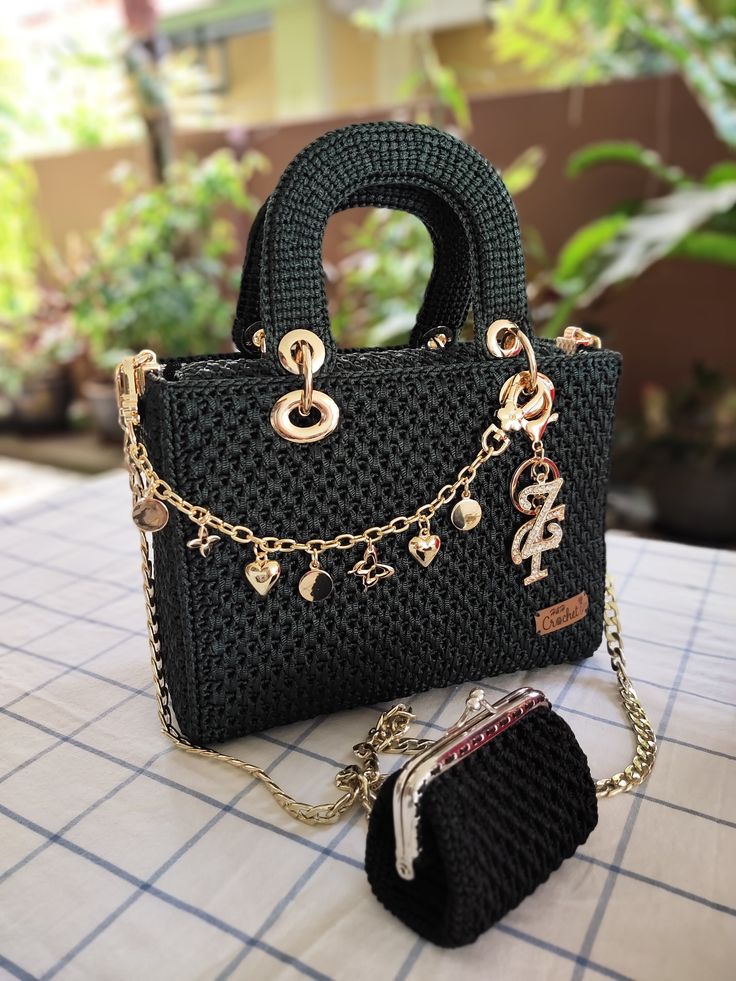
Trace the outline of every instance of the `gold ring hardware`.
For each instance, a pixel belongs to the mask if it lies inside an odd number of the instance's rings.
[[[559,469],[555,462],[548,457],[544,456],[539,458],[534,457],[526,459],[517,468],[513,475],[510,490],[510,496],[515,507],[519,511],[523,514],[530,513],[519,504],[517,494],[520,480],[523,474],[531,467],[544,467],[546,472],[543,482],[545,483],[551,472],[554,481],[558,479],[560,475]]]
[[[270,419],[274,430],[285,439],[298,443],[313,443],[325,438],[333,432],[339,422],[339,408],[330,396],[313,388],[313,376],[324,364],[325,348],[321,339],[314,332],[299,328],[286,333],[278,345],[278,356],[283,367],[295,374],[301,374],[304,380],[304,388],[300,391],[292,391],[281,397],[272,408]],[[303,419],[309,416],[314,407],[321,413],[318,421],[309,426],[298,426],[291,419],[295,408]]]
[[[324,343],[314,332],[301,328],[288,331],[280,341],[278,347],[278,355],[281,365],[293,374],[301,374],[303,369],[298,356],[303,343],[309,345],[311,352],[311,365],[313,373],[317,373],[324,363],[326,354]]]
[[[261,327],[256,330],[253,334],[251,340],[252,345],[258,348],[261,355],[266,354],[266,339],[265,330]]]
[[[332,398],[324,392],[314,390],[312,394],[312,407],[319,411],[320,417],[318,421],[308,426],[298,426],[290,419],[295,411],[301,412],[304,390],[293,390],[278,399],[271,410],[270,421],[275,431],[281,436],[289,441],[297,443],[312,443],[324,439],[334,431],[339,421],[340,410]]]
[[[304,386],[299,412],[302,417],[307,417],[311,412],[313,400],[313,376],[312,347],[305,341],[300,341],[297,356],[297,360],[300,365],[304,381]]]
[[[449,336],[439,328],[439,332],[428,339],[426,343],[426,347],[431,350],[440,350],[446,347],[449,342]]]
[[[496,320],[488,328],[486,334],[486,343],[489,351],[493,356],[506,358],[516,356],[523,351],[527,357],[529,382],[526,394],[535,394],[537,387],[537,365],[535,353],[528,337],[517,325],[508,320]]]

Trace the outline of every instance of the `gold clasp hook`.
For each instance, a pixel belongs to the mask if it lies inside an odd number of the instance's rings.
[[[549,424],[557,419],[557,414],[552,411],[555,393],[554,385],[547,375],[537,371],[536,384],[532,390],[530,372],[522,371],[510,377],[502,386],[499,397],[501,404],[497,414],[501,428],[506,432],[524,430],[534,444],[541,440]]]
[[[115,374],[115,386],[119,417],[119,424],[130,440],[135,444],[135,427],[140,424],[140,418],[138,410],[138,401],[144,390],[146,373],[159,367],[155,352],[148,350],[142,350],[138,354],[125,358],[118,364]]]

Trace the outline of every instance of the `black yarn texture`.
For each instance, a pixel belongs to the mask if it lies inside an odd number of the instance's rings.
[[[410,347],[421,346],[441,326],[449,340],[453,339],[464,324],[470,303],[470,257],[467,238],[463,226],[454,210],[434,193],[417,188],[389,184],[371,187],[350,196],[336,207],[336,212],[361,207],[378,207],[411,213],[425,224],[433,244],[434,266],[410,340]],[[250,232],[233,329],[233,340],[237,348],[245,354],[252,354],[252,336],[260,325],[260,279],[264,224],[270,198],[261,207],[255,218]]]
[[[256,294],[269,350],[166,362],[162,376],[149,376],[141,406],[143,435],[157,471],[188,500],[265,535],[304,540],[353,533],[414,512],[475,457],[483,430],[493,421],[503,381],[526,366],[524,358],[496,359],[487,353],[482,325],[504,316],[528,330],[523,263],[514,207],[498,175],[477,152],[444,132],[405,123],[353,125],[320,138],[295,159],[270,198],[252,267],[261,269]],[[620,359],[613,351],[585,351],[565,356],[550,341],[534,340],[539,366],[554,381],[559,419],[545,433],[545,450],[560,467],[566,511],[561,547],[543,556],[548,578],[524,587],[525,569],[510,562],[510,539],[523,520],[508,497],[512,473],[532,451],[527,436],[517,432],[507,453],[484,466],[471,486],[485,513],[481,524],[466,534],[452,528],[447,507],[431,523],[443,546],[430,568],[422,569],[407,552],[408,535],[385,538],[377,547],[381,560],[394,566],[397,574],[366,593],[350,570],[362,550],[329,551],[320,561],[336,582],[332,597],[320,604],[307,604],[296,590],[309,558],[302,553],[280,555],[281,577],[266,599],[259,598],[242,576],[254,550],[223,538],[207,560],[186,546],[197,526],[172,508],[167,528],[153,536],[156,598],[165,673],[180,728],[194,741],[218,741],[316,715],[515,670],[580,659],[593,653],[601,639],[605,561],[604,518],[610,442]],[[448,304],[458,319],[469,284],[476,324],[476,341],[433,351],[418,347],[338,352],[330,335],[320,256],[322,234],[329,216],[346,201],[392,184],[437,197],[436,215],[450,208],[465,232],[469,267]],[[298,446],[279,437],[269,423],[270,410],[278,397],[300,386],[300,378],[284,373],[274,354],[280,335],[299,325],[319,332],[328,350],[314,385],[337,401],[342,416],[334,434],[319,443]],[[590,600],[588,617],[554,634],[536,636],[534,613],[585,590]],[[429,302],[443,299],[430,290]],[[241,295],[241,310],[252,309]]]
[[[396,871],[393,820],[393,788],[399,773],[391,774],[379,792],[370,817],[364,865],[374,894],[387,909],[422,937],[445,948],[470,944],[544,882],[588,837],[598,822],[595,788],[586,758],[568,725],[552,711],[540,708],[429,784],[420,802],[419,838],[421,849],[412,881],[401,880]]]

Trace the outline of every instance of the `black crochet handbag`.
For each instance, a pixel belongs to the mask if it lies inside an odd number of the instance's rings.
[[[234,331],[237,354],[158,362],[150,351],[125,360],[117,373],[120,409],[134,494],[134,516],[143,536],[153,534],[154,565],[146,564],[154,658],[168,713],[173,709],[186,742],[220,741],[265,728],[434,687],[590,656],[600,642],[604,600],[604,511],[612,423],[620,359],[582,331],[570,327],[558,342],[533,338],[527,307],[523,259],[514,206],[497,172],[469,145],[430,127],[399,123],[353,125],[325,135],[301,152],[286,170],[252,230]],[[334,211],[362,203],[412,210],[428,225],[436,246],[435,269],[409,346],[383,350],[338,351],[332,338],[320,255],[324,227]],[[475,325],[472,343],[457,341],[470,302]]]

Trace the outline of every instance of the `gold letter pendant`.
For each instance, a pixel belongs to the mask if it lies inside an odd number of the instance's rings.
[[[511,556],[514,564],[519,565],[526,560],[531,560],[530,572],[524,580],[524,585],[530,585],[547,577],[549,569],[541,568],[542,553],[557,548],[562,540],[563,532],[560,523],[565,518],[565,505],[554,503],[563,486],[563,479],[557,475],[553,480],[542,480],[538,478],[536,482],[525,487],[513,499],[517,509],[524,513],[534,515],[531,519],[518,528],[514,536],[511,549]]]

